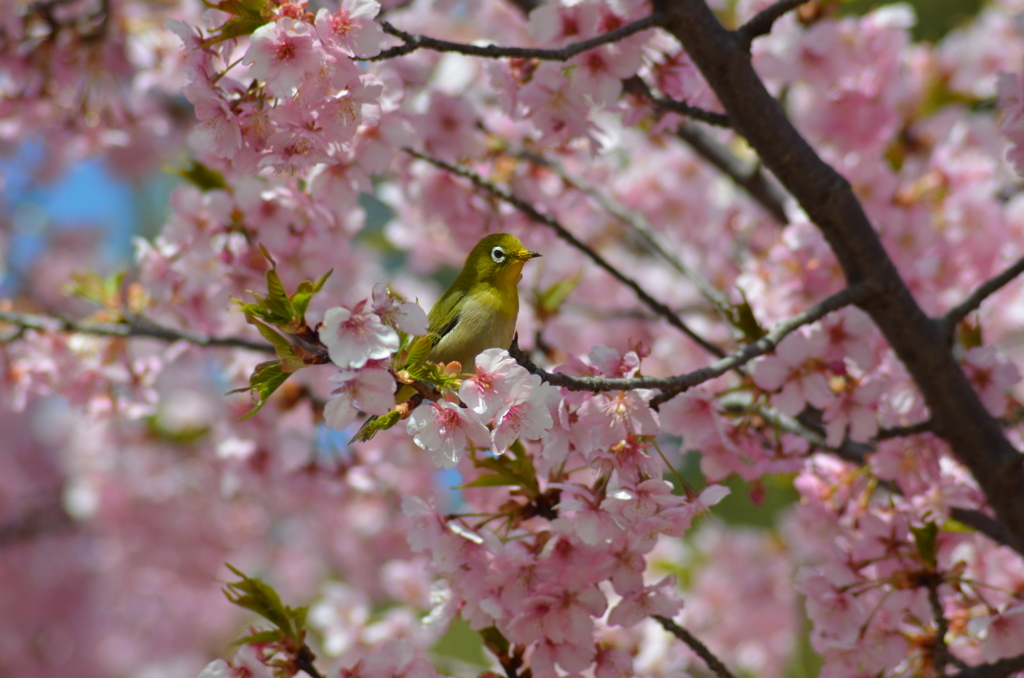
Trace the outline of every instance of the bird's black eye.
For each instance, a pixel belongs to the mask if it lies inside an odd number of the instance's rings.
[[[495,246],[491,251],[491,257],[494,262],[499,264],[503,263],[506,259],[506,254],[503,248],[499,246]]]

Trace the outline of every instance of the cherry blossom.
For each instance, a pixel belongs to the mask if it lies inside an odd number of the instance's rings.
[[[295,94],[307,73],[316,73],[325,63],[324,54],[316,47],[313,28],[309,24],[285,17],[277,21],[262,26],[253,34],[243,62],[248,65],[252,76],[266,82],[269,90],[276,96],[290,96]]]
[[[436,466],[446,468],[453,468],[462,457],[468,444],[485,447],[490,444],[490,434],[476,414],[447,401],[441,401],[417,408],[409,419],[407,430],[417,446],[430,452]]]
[[[337,306],[324,312],[324,320],[318,332],[321,340],[327,348],[332,361],[341,368],[360,368],[369,360],[379,360],[388,358],[398,347],[398,336],[394,329],[382,323],[377,315],[363,310],[365,301],[359,303],[352,309]]]

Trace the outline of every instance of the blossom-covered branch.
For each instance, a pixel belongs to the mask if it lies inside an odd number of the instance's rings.
[[[630,288],[643,303],[673,326],[688,336],[709,353],[721,358],[726,356],[724,350],[703,338],[682,321],[669,307],[655,299],[634,280],[625,275],[603,257],[576,237],[554,217],[542,213],[529,203],[490,182],[475,172],[466,168],[457,166],[411,148],[404,148],[406,152],[450,173],[467,179],[481,189],[515,208],[533,220],[551,228],[557,236],[585,254],[592,261],[620,282]]]
[[[978,286],[974,292],[960,304],[949,311],[941,320],[944,333],[951,339],[956,326],[969,314],[975,310],[990,296],[1024,273],[1024,256],[1009,267],[997,275]]]
[[[575,377],[567,374],[547,372],[537,367],[514,344],[511,354],[530,371],[553,385],[573,391],[601,392],[606,391],[623,391],[641,389],[656,389],[664,392],[651,401],[654,406],[669,399],[677,393],[720,376],[749,362],[755,358],[773,350],[783,338],[801,327],[819,320],[829,313],[858,302],[866,297],[867,291],[861,287],[851,287],[830,297],[785,321],[779,323],[760,339],[710,365],[686,374],[666,377],[635,377],[629,378]]]
[[[433,51],[461,53],[470,56],[495,59],[508,58],[538,59],[548,61],[566,61],[579,54],[603,45],[619,41],[634,34],[660,25],[661,16],[656,13],[598,36],[557,49],[510,47],[492,45],[482,46],[446,41],[420,35],[414,35],[400,30],[387,22],[382,22],[383,31],[403,40],[404,44],[387,50],[365,60],[378,61],[405,55],[420,49],[428,49]]]
[[[920,389],[936,421],[936,434],[948,442],[960,459],[969,467],[999,517],[1013,533],[1016,541],[1024,545],[1024,471],[1019,452],[1005,437],[997,421],[987,411],[946,344],[941,341],[939,326],[924,313],[895,267],[848,181],[825,162],[795,128],[754,70],[748,54],[702,0],[658,1],[654,6],[666,16],[664,27],[681,41],[732,118],[736,131],[745,137],[771,171],[791,193],[822,232],[850,284],[865,283],[874,292],[860,304],[877,325]]]
[[[218,337],[186,332],[167,328],[141,317],[136,317],[127,323],[96,322],[87,320],[73,320],[50,315],[43,315],[0,310],[0,323],[7,323],[23,329],[51,332],[69,332],[102,336],[148,338],[166,341],[182,341],[205,347],[217,347],[238,348],[267,353],[274,353],[274,347],[265,342],[235,337]]]

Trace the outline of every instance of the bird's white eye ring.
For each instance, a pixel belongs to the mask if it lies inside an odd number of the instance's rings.
[[[506,254],[503,248],[499,246],[495,246],[491,251],[491,257],[494,262],[499,264],[503,263],[506,259]]]

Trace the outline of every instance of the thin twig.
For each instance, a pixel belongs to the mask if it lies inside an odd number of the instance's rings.
[[[138,316],[129,323],[111,323],[73,320],[59,317],[7,311],[0,311],[0,322],[9,323],[23,328],[47,332],[71,332],[102,336],[149,338],[167,341],[183,341],[205,347],[220,347],[239,348],[268,353],[274,353],[274,348],[269,343],[233,337],[216,337],[165,328]]]
[[[714,126],[725,128],[730,128],[732,124],[728,115],[724,113],[720,113],[693,106],[681,101],[666,97],[656,96],[651,96],[652,103],[656,106]]]
[[[727,355],[724,350],[703,338],[686,325],[668,306],[656,300],[634,280],[626,276],[594,250],[577,238],[554,217],[540,212],[531,204],[519,198],[510,192],[500,188],[469,169],[457,166],[407,147],[404,151],[454,175],[467,179],[479,188],[515,208],[531,219],[552,229],[557,236],[583,253],[601,268],[632,290],[643,303],[673,326],[688,336],[709,353],[722,359]]]
[[[749,163],[742,160],[705,130],[694,124],[684,122],[676,131],[676,136],[692,147],[696,152],[730,178],[743,189],[780,225],[786,225],[789,221],[785,207],[788,197],[786,193],[764,173],[759,162]]]
[[[992,663],[971,667],[956,674],[951,678],[1004,678],[1024,669],[1024,654],[1012,658],[1002,659]]]
[[[688,645],[706,664],[719,678],[734,678],[733,674],[727,668],[708,648],[690,633],[670,619],[659,615],[654,615],[653,618],[659,622],[663,627],[667,631]]]
[[[522,58],[564,62],[583,52],[603,45],[621,40],[636,33],[658,26],[661,20],[661,15],[654,13],[642,19],[637,20],[601,35],[556,49],[509,47],[493,45],[481,46],[452,42],[404,32],[387,22],[382,22],[383,31],[403,40],[404,44],[384,51],[377,55],[364,59],[368,61],[378,61],[405,55],[420,49],[426,49],[442,52],[453,52],[485,58]]]
[[[923,434],[931,432],[934,426],[932,420],[928,420],[913,425],[881,429],[876,436],[876,440],[880,441]]]
[[[775,22],[785,14],[810,0],[780,0],[763,10],[735,31],[736,36],[744,50],[749,50],[752,42],[756,38],[770,33]]]
[[[535,153],[524,151],[521,156],[552,171],[564,182],[576,188],[591,198],[608,213],[614,216],[640,238],[648,249],[662,258],[679,273],[692,281],[701,293],[719,309],[731,308],[732,304],[725,294],[717,288],[699,271],[689,266],[671,252],[669,245],[642,213],[630,209],[616,200],[605,190],[600,190],[583,179],[571,175],[559,162]]]
[[[1024,273],[1024,256],[1002,272],[978,286],[974,292],[963,302],[948,312],[941,320],[943,331],[948,341],[952,339],[953,332],[958,324],[970,313],[978,308],[984,301],[988,297]]]
[[[868,293],[862,288],[853,286],[778,324],[763,337],[739,351],[705,367],[686,374],[664,377],[607,378],[595,377],[576,377],[561,373],[551,373],[539,368],[520,350],[514,341],[509,353],[528,370],[550,384],[572,391],[583,391],[596,392],[643,389],[655,389],[664,392],[650,401],[653,406],[659,405],[675,395],[692,387],[718,377],[745,364],[754,358],[773,350],[783,338],[800,327],[814,322],[831,312],[857,302]]]

